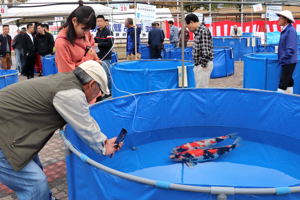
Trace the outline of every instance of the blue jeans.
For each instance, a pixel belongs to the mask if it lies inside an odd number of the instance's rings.
[[[108,82],[108,88],[111,92],[112,82],[112,80],[110,70],[111,60],[101,60],[103,61],[101,62],[106,64],[102,64],[102,66],[104,69],[106,73]]]
[[[21,74],[22,70],[22,67],[24,63],[24,59],[22,57],[21,50],[17,49],[15,49],[15,56],[16,66],[16,70],[18,70]]]
[[[7,160],[1,149],[0,150],[0,182],[7,186],[10,189],[15,191],[17,195],[19,200],[54,200],[52,193],[48,186],[47,178],[43,171],[43,168],[38,156],[38,155],[33,158],[24,168],[17,172],[15,172]]]

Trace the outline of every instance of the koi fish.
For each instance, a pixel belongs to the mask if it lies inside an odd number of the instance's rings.
[[[171,152],[173,154],[188,151],[195,149],[202,149],[209,148],[214,146],[218,143],[227,139],[232,138],[237,138],[236,133],[234,133],[227,135],[209,139],[200,140],[183,144],[183,145],[175,147]]]
[[[229,152],[230,152],[237,147],[243,145],[239,142],[243,139],[239,136],[232,145],[229,145],[221,147],[205,149],[196,149],[188,151],[177,153],[173,155],[172,154],[169,158],[175,161],[184,162],[190,167],[193,167],[197,165],[197,163],[202,162],[211,161],[209,160],[214,160]]]

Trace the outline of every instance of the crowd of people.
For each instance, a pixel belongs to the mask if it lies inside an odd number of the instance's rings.
[[[11,47],[15,52],[16,68],[19,72],[19,74],[23,74],[29,79],[34,77],[34,66],[39,76],[42,76],[42,61],[46,55],[50,55],[53,54],[54,40],[53,35],[49,31],[49,26],[46,24],[36,23],[34,24],[27,24],[26,29],[25,27],[17,31],[18,34],[14,37],[12,44],[11,42],[12,38],[9,34],[9,26],[4,24],[3,29],[3,33],[0,37],[1,48],[0,52],[1,58],[1,69],[11,69],[11,62],[12,64],[11,55]]]
[[[103,15],[96,16],[92,6],[83,6],[83,2],[79,0],[79,6],[68,17],[58,34],[55,42],[46,24],[28,24],[26,30],[22,29],[19,34],[15,37],[12,45],[15,50],[17,69],[31,80],[20,82],[0,90],[0,122],[1,126],[0,137],[0,182],[16,192],[19,199],[34,199],[53,200],[51,191],[48,187],[46,176],[38,156],[39,152],[57,129],[62,127],[67,123],[72,127],[85,144],[98,154],[107,156],[119,151],[123,144],[115,147],[116,138],[107,139],[97,123],[89,114],[89,104],[111,95],[111,78],[109,70],[110,66],[111,53],[114,43],[113,32],[107,28],[107,21]],[[189,31],[194,34],[193,57],[196,88],[207,88],[213,66],[212,60],[214,56],[212,35],[208,28],[201,22],[195,14],[189,14],[185,17],[184,44],[180,43],[180,33],[172,21],[169,21],[170,29],[170,42],[176,48],[178,44],[186,46],[189,39]],[[284,91],[293,86],[292,74],[298,61],[295,29],[291,24],[294,20],[290,12],[283,11],[278,14],[280,18],[279,22],[283,28],[279,45],[279,62],[282,66],[282,71],[279,89]],[[128,29],[127,34],[127,44],[126,48],[127,60],[135,60],[141,58],[141,42],[140,37],[141,29],[134,26],[133,19],[127,18],[124,23]],[[55,60],[59,74],[33,79],[34,66],[47,55],[52,54],[55,45]],[[3,25],[3,33],[0,37],[1,47],[0,53],[2,69],[11,69],[11,38],[9,34],[9,26]],[[148,44],[151,49],[151,57],[161,58],[160,52],[164,42],[164,34],[157,23],[152,23],[152,28],[149,33]],[[98,27],[96,37],[92,37],[90,30],[95,28],[97,23]],[[41,76],[41,68],[37,68]]]

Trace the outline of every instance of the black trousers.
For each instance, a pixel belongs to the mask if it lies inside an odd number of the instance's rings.
[[[25,57],[25,62],[23,66],[23,74],[27,76],[28,80],[30,78],[34,78],[34,68],[36,61],[37,56],[36,53],[30,53],[26,56]]]
[[[151,59],[155,59],[156,57],[155,56],[157,52],[157,58],[162,58],[161,53],[161,44],[157,45],[151,45]]]
[[[289,87],[293,87],[294,83],[294,81],[292,77],[293,73],[297,63],[292,63],[294,64],[282,65],[282,72],[281,72],[279,88],[283,90],[286,90],[288,86]]]
[[[184,42],[184,47],[187,47],[187,42]],[[181,41],[179,44],[179,47],[181,47]]]

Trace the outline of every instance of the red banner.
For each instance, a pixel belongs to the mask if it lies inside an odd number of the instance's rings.
[[[210,28],[208,23],[206,26],[212,31],[213,35],[214,36],[230,36],[230,33],[233,28],[234,25],[236,25],[240,28],[241,27],[241,23],[233,22],[228,20],[224,20],[226,21],[214,22],[212,24]],[[263,20],[255,20],[257,21],[243,23],[243,33],[264,32],[265,32],[265,21]],[[267,32],[273,32],[277,31],[281,32],[281,28],[278,23],[278,21],[267,21]],[[298,33],[299,31],[300,33],[300,20],[295,20],[295,24],[294,22],[293,25]],[[168,21],[166,21],[166,38],[169,38],[170,33],[169,28]],[[193,33],[190,32],[190,40],[193,40]],[[178,27],[176,22],[173,24]],[[181,25],[181,23],[179,23],[179,28]]]

